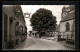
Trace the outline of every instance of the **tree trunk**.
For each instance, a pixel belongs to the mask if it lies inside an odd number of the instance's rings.
[[[41,38],[41,35],[39,35],[39,38]]]

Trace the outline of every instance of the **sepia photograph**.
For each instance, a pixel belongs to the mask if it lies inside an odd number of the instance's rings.
[[[75,50],[75,5],[2,5],[2,50]]]

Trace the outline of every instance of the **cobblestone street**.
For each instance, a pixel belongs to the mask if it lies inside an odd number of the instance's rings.
[[[21,45],[14,49],[19,50],[74,50],[74,49],[64,46],[65,45],[61,43],[56,41],[49,40],[38,38],[36,38],[28,37],[28,39],[24,41]]]

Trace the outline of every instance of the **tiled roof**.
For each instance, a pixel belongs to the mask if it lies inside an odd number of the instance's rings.
[[[61,22],[67,21],[75,18],[75,11],[70,13],[69,13],[64,17],[62,18]]]

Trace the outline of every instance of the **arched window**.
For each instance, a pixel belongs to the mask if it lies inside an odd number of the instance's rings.
[[[70,25],[67,21],[66,26],[66,31],[70,31]]]

